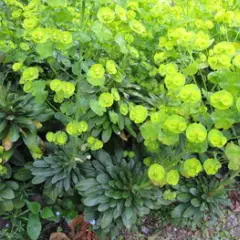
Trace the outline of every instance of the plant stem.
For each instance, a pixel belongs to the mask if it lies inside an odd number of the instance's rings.
[[[76,90],[76,107],[75,120],[78,121],[79,121],[80,113],[80,109],[79,102],[81,90],[82,71],[83,53],[83,46],[81,42],[79,50],[79,58],[80,56],[79,63],[80,67],[79,71],[79,75],[77,79]],[[81,31],[83,30],[84,22],[85,8],[86,4],[85,0],[82,0],[81,13],[81,18],[80,27]],[[73,158],[75,158],[77,151],[77,146],[78,138],[76,135],[75,139],[73,155]]]

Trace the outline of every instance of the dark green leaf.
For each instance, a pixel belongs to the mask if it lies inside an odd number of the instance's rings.
[[[37,214],[38,214],[41,208],[41,205],[37,202],[32,202],[26,201],[26,203],[28,207],[28,208],[32,213],[36,215]]]
[[[41,217],[44,219],[49,219],[53,217],[54,215],[53,211],[50,209],[52,208],[46,207],[42,209],[41,213]]]
[[[108,127],[108,128],[103,130],[102,133],[102,141],[105,143],[109,141],[112,135],[112,128]]]
[[[10,200],[14,198],[15,196],[15,195],[12,189],[8,188],[6,188],[0,191],[0,197],[6,199]]]
[[[193,216],[196,211],[196,208],[192,206],[190,206],[184,211],[183,216],[183,217],[188,218],[192,216]]]

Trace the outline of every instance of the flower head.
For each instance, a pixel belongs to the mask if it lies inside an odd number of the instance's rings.
[[[144,122],[146,119],[148,115],[148,111],[147,110],[144,106],[140,105],[135,105],[137,106],[133,106],[130,110],[130,119],[137,124],[140,123]]]
[[[165,183],[165,175],[166,173],[164,168],[160,165],[155,163],[156,164],[153,164],[149,167],[148,172],[148,176],[153,182],[154,183],[161,185],[164,185]]]
[[[100,22],[105,23],[110,23],[114,20],[115,16],[115,13],[108,7],[103,7],[99,9],[97,15],[98,18]]]
[[[111,107],[113,104],[114,100],[113,95],[107,92],[106,93],[102,93],[99,97],[99,100],[98,100],[101,106],[106,107]]]
[[[173,185],[177,185],[179,181],[180,177],[178,171],[176,170],[171,170],[167,173],[166,178],[166,180],[168,184]]]
[[[198,175],[202,170],[202,166],[200,161],[195,158],[190,158],[192,159],[185,160],[182,165],[181,172],[183,176],[187,178],[192,177],[194,177]]]
[[[220,90],[220,91],[213,93],[210,98],[210,102],[213,107],[220,110],[224,110],[230,108],[233,104],[233,98],[232,94],[225,90]]]
[[[182,117],[176,114],[169,116],[166,120],[164,124],[166,128],[170,131],[174,133],[181,133],[185,131],[187,127],[187,125],[186,120]]]
[[[201,124],[195,123],[193,123],[189,125],[186,131],[186,136],[189,141],[195,143],[200,143],[204,142],[207,136],[207,131],[205,127]]]
[[[184,86],[183,86],[180,91],[180,99],[184,102],[195,103],[200,101],[201,99],[201,92],[197,85],[193,84],[188,84]]]
[[[32,37],[32,40],[37,43],[44,43],[48,40],[49,36],[47,30],[43,28],[37,28],[31,33]]]
[[[226,144],[227,140],[227,138],[221,133],[222,132],[216,129],[213,129],[209,131],[208,136],[208,140],[210,144],[214,147],[220,148],[224,146]]]
[[[105,70],[102,64],[95,64],[93,65],[92,65],[87,74],[87,80],[91,85],[96,86],[102,86],[104,84],[105,80]]]
[[[131,29],[135,32],[139,34],[142,34],[146,32],[146,29],[144,25],[138,21],[134,19],[130,21],[129,25]]]
[[[24,83],[28,81],[32,81],[38,78],[39,76],[39,71],[37,67],[28,67],[30,68],[26,68],[23,72],[20,80],[20,83],[24,84]]]
[[[215,175],[221,167],[222,166],[220,162],[216,159],[211,158],[209,159],[208,159],[204,162],[203,167],[205,171],[208,175]]]
[[[166,87],[170,90],[175,90],[180,88],[184,86],[186,80],[184,75],[180,73],[173,73],[175,74],[171,74],[166,76],[164,81],[166,85]]]

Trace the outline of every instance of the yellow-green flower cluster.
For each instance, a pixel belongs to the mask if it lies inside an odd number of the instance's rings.
[[[110,23],[114,20],[115,16],[115,12],[108,7],[103,7],[99,9],[97,15],[98,18],[100,22],[105,23]]]
[[[87,122],[83,121],[78,122],[76,121],[71,121],[73,122],[69,122],[66,127],[66,130],[69,135],[77,136],[80,135],[88,130],[88,126]]]
[[[171,170],[168,172],[167,173],[163,166],[162,166],[159,164],[155,163],[151,165],[148,170],[148,176],[153,183],[153,184],[162,186],[166,184],[173,185],[177,185],[180,179],[180,176],[177,170]]]
[[[183,86],[180,91],[180,98],[183,102],[194,103],[199,102],[201,99],[201,92],[197,85],[193,84],[188,84],[184,86]]]
[[[28,29],[32,29],[34,28],[38,25],[39,21],[39,20],[36,16],[32,16],[32,17],[24,19],[23,24],[23,26],[24,28],[30,30]]]
[[[64,99],[68,99],[69,98],[74,94],[75,90],[75,85],[73,83],[64,81],[57,79],[55,79],[50,82],[50,86],[51,90],[52,90],[56,93],[54,97],[54,101],[57,102],[61,103]]]
[[[165,190],[163,194],[163,198],[166,200],[172,201],[172,200],[176,199],[177,193],[175,192],[171,192],[171,190]]]
[[[179,89],[184,86],[184,85],[186,81],[186,79],[184,75],[180,73],[172,73],[174,74],[170,74],[166,76],[164,81],[167,88],[171,91],[171,90],[175,90]]]
[[[130,108],[130,118],[133,122],[137,124],[142,123],[146,120],[148,116],[148,112],[147,108],[141,105],[137,105]]]
[[[34,29],[31,33],[31,36],[32,40],[36,43],[41,43],[39,44],[43,43],[47,42],[47,41],[49,37],[49,35],[46,29],[42,28],[38,28]]]
[[[226,144],[227,140],[227,139],[222,133],[222,132],[217,129],[213,129],[209,131],[208,136],[208,140],[210,144],[214,147],[220,148],[224,146]]]
[[[50,132],[47,133],[46,137],[47,141],[52,142],[58,145],[62,145],[66,144],[66,143],[68,139],[68,137],[66,133],[62,131],[57,131],[56,133]]]
[[[134,19],[130,21],[129,24],[130,28],[135,32],[139,34],[144,34],[146,31],[146,29],[144,25],[140,22]]]
[[[91,150],[94,151],[101,149],[103,146],[103,142],[100,140],[91,136],[92,137],[88,137],[87,142]]]
[[[38,79],[39,75],[39,68],[37,67],[29,67],[25,69],[22,73],[22,75],[20,81],[21,84],[24,84],[29,81],[34,81],[32,80]]]
[[[114,98],[112,94],[107,92],[106,93],[102,93],[99,97],[98,101],[102,107],[106,107],[107,108],[112,106],[114,102]]]
[[[191,123],[186,130],[186,136],[189,141],[193,143],[202,143],[207,137],[207,131],[205,127],[202,124],[198,123]]]
[[[213,49],[210,53],[210,55],[208,59],[208,62],[210,66],[213,70],[217,70],[219,69],[226,68],[227,69],[231,67],[231,62],[234,55],[236,51],[236,48],[234,44],[230,42],[221,42],[217,44],[216,44]]]
[[[120,113],[125,116],[128,114],[129,110],[129,108],[127,104],[125,103],[120,103],[119,106]]]
[[[91,85],[96,86],[100,86],[104,85],[105,81],[105,70],[102,64],[95,64],[93,65],[92,65],[87,74],[87,80]]]
[[[117,73],[117,69],[116,64],[114,60],[108,60],[106,63],[106,69],[109,74],[115,75]]]
[[[221,90],[212,94],[210,98],[210,102],[213,107],[220,110],[224,110],[230,108],[233,104],[233,98],[232,94],[225,90]]]
[[[206,160],[205,159],[203,166],[203,167],[205,171],[208,175],[215,175],[221,167],[222,166],[220,162],[216,159],[211,158]]]
[[[194,158],[190,158],[192,159],[185,160],[182,164],[181,169],[181,173],[184,177],[188,178],[192,177],[196,177],[202,170],[203,169],[202,166],[201,162],[198,159]]]
[[[182,117],[178,115],[174,114],[174,115],[169,116],[166,120],[164,124],[165,124],[166,129],[174,133],[178,134],[184,132],[186,130],[187,126],[186,120]]]
[[[8,170],[3,164],[4,163],[3,158],[4,160],[4,155],[5,151],[3,146],[0,146],[0,176],[7,174]]]
[[[166,181],[165,182],[165,177],[166,173],[164,167],[160,165],[155,163],[156,164],[153,164],[149,167],[148,172],[148,176],[149,178],[154,184],[162,186],[165,185]]]

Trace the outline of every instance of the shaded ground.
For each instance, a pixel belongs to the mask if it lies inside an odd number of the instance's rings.
[[[231,207],[224,209],[223,214],[217,221],[208,221],[201,229],[194,231],[185,228],[177,227],[172,225],[164,224],[166,221],[158,217],[148,216],[142,219],[142,222],[139,227],[138,232],[133,233],[127,232],[123,232],[120,239],[129,240],[189,240],[240,240],[240,191],[238,192],[230,192],[231,203]]]

